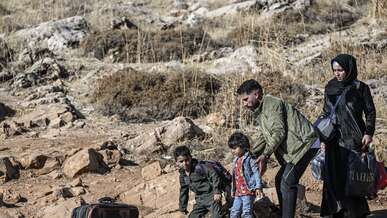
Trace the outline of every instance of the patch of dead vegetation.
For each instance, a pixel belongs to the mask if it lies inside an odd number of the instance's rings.
[[[351,10],[347,8],[344,4],[337,1],[317,1],[309,8],[303,12],[293,10],[273,16],[269,19],[261,20],[257,21],[256,15],[244,16],[238,24],[235,29],[228,34],[227,38],[229,38],[234,45],[241,46],[253,42],[259,45],[278,46],[286,46],[286,47],[303,42],[308,35],[323,34],[339,29],[347,27],[354,23],[360,18],[360,14],[355,9]]]
[[[208,113],[215,95],[219,90],[221,85],[219,81],[211,76],[196,72],[166,73],[154,74],[142,72],[138,72],[132,69],[125,69],[99,80],[96,87],[93,98],[94,103],[104,115],[113,115],[117,114],[122,120],[129,122],[147,122],[157,120],[167,120],[179,116],[186,116],[196,118]]]
[[[10,14],[10,12],[4,5],[0,4],[0,15],[2,16]]]
[[[0,71],[7,66],[8,62],[10,62],[13,58],[13,53],[14,53],[11,48],[9,48],[6,42],[0,38]]]
[[[322,52],[322,60],[328,60],[327,64],[328,62],[338,54],[343,53],[352,54],[357,60],[357,64],[359,75],[358,74],[360,80],[376,79],[380,78],[386,75],[387,63],[387,46],[379,47],[378,44],[372,43],[362,44],[354,42],[347,41],[343,41],[339,39],[332,39],[332,46]],[[326,79],[330,78],[332,75],[329,70],[329,74]],[[387,37],[387,35],[384,34],[379,37]],[[328,66],[330,65],[324,64]]]
[[[191,29],[172,29],[161,31],[148,32],[137,30],[110,30],[90,35],[82,42],[82,47],[86,53],[92,53],[95,58],[102,59],[109,57],[114,62],[144,63],[163,62],[174,60],[182,60],[193,55],[197,52],[204,51],[209,48],[216,47],[216,43],[209,37],[209,35],[200,28],[195,28]]]

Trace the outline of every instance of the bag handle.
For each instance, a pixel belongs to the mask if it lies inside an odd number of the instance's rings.
[[[110,204],[115,202],[115,199],[114,199],[110,197],[103,197],[97,200],[99,201],[97,202],[102,203],[110,203]]]

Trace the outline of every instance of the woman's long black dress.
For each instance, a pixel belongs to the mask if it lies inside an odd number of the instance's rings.
[[[356,198],[345,196],[345,187],[348,169],[347,164],[350,150],[360,151],[362,147],[362,139],[365,134],[372,136],[374,135],[376,114],[372,97],[368,85],[360,81],[355,80],[346,86],[352,86],[342,100],[340,104],[336,107],[339,133],[335,139],[327,144],[326,151],[325,178],[323,188],[323,196],[321,208],[321,216],[344,217],[348,217],[352,218],[359,217],[364,217],[370,212],[367,201],[364,197]],[[325,91],[324,113],[328,113],[330,109],[330,105],[334,105],[338,97],[342,93],[329,90],[329,82]],[[366,121],[361,118],[364,112]]]

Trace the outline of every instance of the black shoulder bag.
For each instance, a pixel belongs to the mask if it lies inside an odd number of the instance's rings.
[[[336,109],[340,102],[344,97],[347,92],[352,86],[347,86],[344,90],[341,95],[340,95],[331,109],[328,115],[322,116],[319,117],[313,124],[314,127],[318,130],[319,134],[321,140],[325,142],[332,140],[336,135],[336,128],[337,122]]]

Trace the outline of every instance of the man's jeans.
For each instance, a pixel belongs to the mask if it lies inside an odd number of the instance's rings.
[[[239,217],[248,218],[252,218],[253,216],[253,204],[255,197],[255,195],[246,195],[244,196],[238,196],[234,197],[233,204],[232,208],[231,206],[230,218],[241,218]]]
[[[297,197],[297,186],[301,177],[306,169],[308,165],[313,158],[316,154],[319,148],[311,148],[302,158],[296,165],[290,163],[286,163],[282,157],[276,154],[275,155],[277,159],[281,166],[275,178],[276,189],[281,209],[282,214],[282,218],[294,218],[295,214],[296,205]]]

